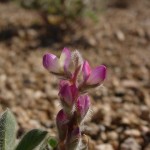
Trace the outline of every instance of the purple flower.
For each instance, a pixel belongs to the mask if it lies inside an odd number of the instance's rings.
[[[57,58],[58,57],[50,53],[45,54],[43,57],[43,66],[48,70],[53,73],[59,74],[63,74],[64,72],[66,73],[68,72],[68,68],[70,64],[71,58],[71,53],[69,49],[65,48],[64,48],[59,59]]]
[[[88,95],[86,94],[84,95],[79,96],[77,100],[76,107],[77,111],[76,109],[78,116],[79,114],[80,119],[82,120],[84,118],[88,111],[90,106],[90,99]]]
[[[55,55],[48,53],[44,55],[43,58],[43,66],[48,70],[52,72],[58,72],[59,68],[58,59]]]
[[[85,80],[86,82],[89,77],[91,73],[91,69],[87,61],[84,61],[82,69],[83,75],[84,82]]]
[[[86,85],[100,85],[102,82],[106,77],[106,67],[103,65],[97,67],[93,69],[91,69],[87,61],[84,61],[84,63],[82,69],[83,76],[84,82]]]
[[[91,102],[90,104],[90,99],[88,95],[85,91],[90,88],[93,88],[100,85],[104,80],[106,77],[106,67],[103,65],[95,67],[97,68],[92,69],[89,64],[88,61],[83,61],[81,54],[77,50],[72,53],[71,53],[69,49],[65,48],[64,48],[61,54],[60,58],[50,53],[45,54],[43,57],[43,66],[49,71],[60,78],[59,89],[59,96],[62,107],[62,108],[58,113],[56,119],[56,123],[58,131],[58,139],[59,137],[58,145],[57,149],[67,149],[71,150],[78,149],[88,149],[88,145],[83,137],[82,131],[81,131],[84,119],[86,116],[90,108]]]
[[[67,82],[66,83],[62,81],[61,83],[60,81],[60,89],[59,94],[63,105],[68,106],[72,108],[73,105],[75,101],[77,96],[78,96],[78,90],[75,84],[72,84],[72,85]]]

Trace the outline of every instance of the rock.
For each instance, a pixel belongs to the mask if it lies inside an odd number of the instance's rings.
[[[125,89],[124,88],[119,86],[119,88],[118,86],[115,90],[115,96],[120,97],[124,96],[125,94]]]
[[[35,100],[36,99],[41,99],[39,98],[43,97],[44,93],[43,95],[43,92],[42,92],[38,90],[39,91],[35,91],[33,96]]]
[[[112,146],[113,145],[107,144],[101,144],[97,146],[96,145],[96,150],[114,150]]]
[[[141,150],[141,147],[134,138],[129,138],[125,140],[121,145],[121,150]]]
[[[140,131],[136,129],[129,129],[124,132],[126,136],[140,137],[141,135]]]
[[[30,126],[33,128],[40,128],[40,124],[39,121],[35,120],[33,120],[33,119],[29,121]]]
[[[118,139],[118,135],[117,132],[113,131],[109,132],[107,134],[108,139],[113,140],[117,140]]]
[[[104,114],[102,110],[100,109],[95,113],[94,114],[92,117],[92,122],[96,123],[100,123],[104,118]]]
[[[141,109],[141,113],[140,117],[144,120],[150,121],[150,114],[149,107],[145,106],[141,106],[140,109]]]
[[[92,46],[96,46],[97,42],[95,38],[91,37],[93,38],[88,38],[88,43]]]
[[[58,90],[53,88],[49,85],[45,85],[45,92],[46,94],[49,98],[54,99],[58,98]]]
[[[148,132],[149,131],[149,127],[142,125],[140,128],[140,130],[144,133]]]
[[[100,132],[100,130],[99,126],[95,125],[97,124],[91,123],[87,126],[86,127],[85,129],[86,131],[90,136],[94,138],[95,137],[97,137]]]
[[[125,40],[125,36],[123,32],[119,30],[115,33],[117,38],[117,39],[122,42],[123,41]]]
[[[105,132],[102,132],[100,135],[103,142],[105,142],[107,140],[107,136]]]
[[[145,36],[145,32],[143,28],[137,28],[137,32],[138,36],[142,37],[143,39]]]
[[[139,87],[139,86],[138,82],[137,82],[133,80],[123,80],[122,82],[122,86],[125,88],[135,88]]]

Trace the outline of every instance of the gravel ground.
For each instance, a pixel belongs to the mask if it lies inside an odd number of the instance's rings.
[[[46,71],[42,65],[42,57],[45,52],[51,52],[60,55],[63,46],[68,47],[72,50],[79,49],[84,58],[90,61],[93,66],[104,64],[109,68],[107,78],[102,87],[90,91],[92,105],[91,112],[85,124],[85,134],[89,137],[90,150],[150,150],[150,8],[150,4],[149,0],[143,0],[140,5],[132,6],[128,8],[121,9],[111,6],[100,14],[97,24],[86,19],[82,26],[75,26],[76,32],[73,34],[66,33],[61,41],[56,41],[53,34],[47,35],[39,17],[34,11],[28,11],[11,4],[0,4],[0,65],[0,112],[8,106],[13,112],[17,118],[18,126],[18,135],[32,128],[46,128],[54,135],[56,134],[55,121],[56,114],[60,108],[58,101],[58,96],[57,79]]]

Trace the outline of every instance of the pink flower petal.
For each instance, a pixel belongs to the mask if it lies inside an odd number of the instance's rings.
[[[79,113],[82,119],[83,119],[87,112],[90,106],[90,99],[88,95],[82,95],[78,97],[77,102],[77,110]]]
[[[104,65],[100,65],[102,66],[99,66],[92,70],[92,71],[87,81],[87,83],[88,85],[101,84],[101,82],[105,79],[106,75],[106,67]]]
[[[43,66],[47,69],[52,72],[58,72],[59,67],[58,62],[58,60],[56,56],[52,54],[48,53],[44,55],[43,58]]]
[[[70,86],[73,100],[75,101],[76,97],[77,99],[78,94],[78,90],[75,84],[74,84]]]
[[[67,80],[60,80],[59,85],[59,89],[60,91],[62,87],[63,89],[63,85],[64,87],[65,85],[71,83]]]
[[[65,103],[69,104],[67,105],[72,105],[72,100],[73,102],[71,90],[69,85],[67,84],[65,84],[60,90],[59,94],[62,100],[66,102]]]
[[[67,71],[68,68],[71,60],[71,53],[69,49],[65,48],[64,48],[61,54],[59,62],[60,62],[60,66],[65,69],[63,70],[66,71]]]
[[[60,90],[59,94],[62,100],[62,104],[64,100],[64,102],[68,105],[71,105],[72,106],[78,94],[78,92],[77,88],[74,84],[72,85],[68,84],[70,83],[66,83],[62,82],[60,86]]]
[[[82,69],[83,74],[83,78],[85,82],[89,77],[91,73],[91,69],[89,63],[86,61],[84,61]]]
[[[68,118],[63,109],[59,111],[56,118],[56,122],[60,124],[63,124],[67,122],[68,120]]]

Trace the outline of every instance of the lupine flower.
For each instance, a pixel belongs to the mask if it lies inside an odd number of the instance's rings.
[[[70,84],[66,82],[67,83],[61,82],[60,85],[60,90],[59,95],[61,99],[62,105],[66,107],[70,107],[72,110],[73,105],[78,94],[78,90],[75,84],[70,85]]]
[[[84,118],[88,111],[90,106],[90,99],[88,95],[86,94],[84,95],[82,95],[78,97],[76,104],[76,110],[79,117],[80,122],[83,118]]]
[[[45,54],[43,57],[43,66],[48,70],[53,73],[57,74],[61,74],[68,73],[68,68],[70,64],[71,58],[71,53],[69,49],[65,48],[64,48],[59,59],[57,58],[58,57],[50,53]]]
[[[101,65],[93,69],[92,70],[87,61],[84,61],[83,68],[82,66],[83,77],[84,83],[87,85],[100,85],[105,78],[106,76],[106,67],[103,65]]]
[[[103,65],[97,67],[93,69],[92,69],[87,61],[83,61],[82,57],[78,51],[76,51],[71,54],[71,52],[66,48],[64,48],[60,57],[61,58],[58,58],[54,55],[49,53],[44,55],[43,60],[43,66],[48,70],[54,74],[63,77],[60,82],[59,85],[59,95],[62,106],[62,108],[58,113],[56,118],[56,122],[58,131],[59,140],[58,145],[59,149],[75,150],[78,149],[87,149],[88,145],[83,142],[80,128],[81,130],[82,123],[84,119],[87,114],[90,107],[90,99],[88,95],[86,94],[81,94],[87,89],[98,86],[102,83],[106,76],[106,67]],[[71,61],[74,66],[71,71],[70,69]]]

